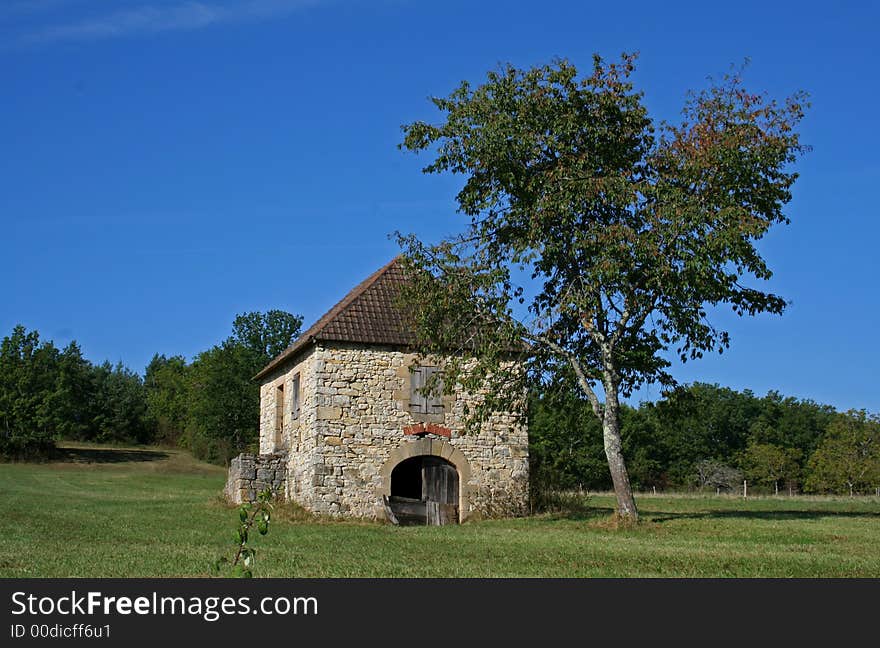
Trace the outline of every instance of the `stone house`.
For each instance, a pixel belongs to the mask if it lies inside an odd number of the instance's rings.
[[[225,495],[234,503],[253,499],[256,491],[268,486],[311,511],[320,514],[434,523],[462,521],[471,516],[517,515],[526,512],[528,489],[528,437],[524,419],[511,413],[496,413],[475,432],[464,432],[464,405],[471,397],[458,387],[452,395],[426,394],[422,388],[438,366],[415,366],[417,356],[412,352],[397,298],[406,276],[397,258],[360,283],[255,377],[260,383],[260,455],[240,455],[231,464]]]

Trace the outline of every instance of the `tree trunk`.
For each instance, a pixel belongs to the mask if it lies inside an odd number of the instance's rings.
[[[617,513],[620,517],[632,522],[638,522],[638,513],[623,456],[619,422],[619,407],[616,389],[606,389],[606,399],[604,416],[602,421],[605,453],[607,458],[617,501]]]

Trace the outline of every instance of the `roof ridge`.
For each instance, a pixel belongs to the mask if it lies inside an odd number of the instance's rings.
[[[317,338],[329,325],[346,313],[357,300],[373,286],[393,267],[402,259],[403,254],[399,254],[386,264],[374,272],[353,288],[317,320],[291,344],[254,376],[254,380],[259,379],[281,364],[306,345],[306,343]]]

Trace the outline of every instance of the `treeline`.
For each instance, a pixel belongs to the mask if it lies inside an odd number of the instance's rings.
[[[0,455],[9,458],[33,458],[49,455],[58,440],[89,441],[103,443],[159,443],[187,448],[197,457],[220,464],[258,442],[259,386],[250,379],[298,335],[303,318],[274,309],[265,313],[249,312],[235,317],[230,338],[199,354],[189,364],[182,356],[155,355],[142,377],[121,364],[94,364],[85,358],[76,341],[59,350],[52,341],[41,341],[39,333],[17,326],[0,344]]]
[[[701,490],[740,492],[745,479],[751,493],[875,493],[880,484],[880,417],[861,411],[837,412],[833,407],[772,392],[761,398],[748,390],[740,392],[716,385],[697,383],[679,388],[656,403],[643,403],[638,407],[623,406],[622,436],[629,474],[635,490]],[[532,479],[535,488],[604,490],[612,488],[603,446],[601,427],[588,402],[578,397],[575,392],[556,385],[532,394],[530,401],[530,432]]]
[[[251,378],[299,334],[303,318],[279,310],[237,315],[229,338],[187,361],[184,357],[155,354],[142,377],[121,364],[92,364],[74,341],[62,349],[19,325],[0,344],[0,457],[31,458],[49,454],[58,440],[171,445],[185,448],[201,459],[222,464],[240,452],[257,448],[259,429],[259,386]],[[837,412],[833,407],[772,392],[762,397],[715,385],[696,383],[677,390],[657,402],[622,408],[623,441],[630,477],[636,489],[738,491],[746,479],[752,492],[873,493],[880,485],[880,419],[863,411]],[[558,384],[534,392],[530,399],[530,456],[532,483],[536,490],[584,489],[601,491],[611,487],[599,421],[577,392]]]
[[[188,364],[182,356],[155,355],[145,371],[144,387],[148,416],[157,442],[176,445],[188,449],[197,458],[222,464],[243,451],[256,451],[259,438],[259,385],[251,379],[273,358],[286,348],[299,334],[303,318],[280,310],[271,310],[265,313],[253,312],[237,316],[233,322],[232,335],[221,343],[199,354]]]
[[[17,326],[0,344],[0,455],[16,458],[32,457],[49,453],[58,439],[145,443],[150,441],[145,395],[140,377],[120,364],[114,366],[107,362],[96,366],[83,357],[80,347],[74,341],[60,351],[51,341],[41,341],[39,333]]]

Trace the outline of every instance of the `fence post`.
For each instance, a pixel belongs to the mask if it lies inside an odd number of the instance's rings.
[[[743,482],[743,497],[744,499],[747,498],[747,482],[745,479]]]

